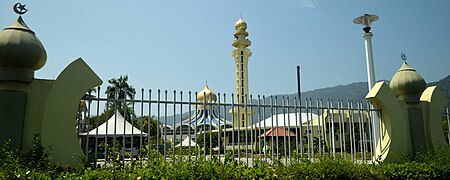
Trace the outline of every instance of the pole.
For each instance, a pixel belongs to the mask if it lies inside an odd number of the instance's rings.
[[[300,101],[301,98],[301,94],[300,79],[300,66],[297,66],[297,79],[298,93],[298,97]]]
[[[371,38],[372,40],[373,34],[370,32],[363,34],[363,38],[365,39],[365,45],[367,66],[368,82],[369,92],[375,83],[375,78],[373,58],[372,45]]]
[[[363,29],[364,33],[363,37],[365,40],[365,45],[367,66],[368,82],[368,87],[369,91],[371,90],[375,83],[375,75],[374,70],[373,59],[372,44],[371,39],[374,35],[370,32],[371,28],[371,23],[372,23],[378,20],[378,15],[365,14],[363,15],[358,17],[353,20],[354,23],[363,25]],[[370,112],[370,110],[374,108],[370,105],[369,112],[367,112],[372,114],[371,119],[372,117],[373,129],[374,129],[373,133],[374,139],[373,137],[374,143],[373,141],[374,147],[375,147],[381,139],[380,134],[380,122],[377,116],[376,112]]]
[[[363,35],[363,37],[365,41],[366,59],[367,68],[368,80],[368,87],[369,91],[371,90],[375,83],[375,73],[373,59],[372,43],[371,40],[373,36],[372,32],[368,32]],[[371,113],[373,128],[374,128],[373,133],[374,139],[373,137],[374,143],[374,147],[376,147],[378,143],[381,139],[380,134],[380,122],[377,116],[376,112],[371,111]],[[370,109],[373,109],[373,106],[371,106]]]

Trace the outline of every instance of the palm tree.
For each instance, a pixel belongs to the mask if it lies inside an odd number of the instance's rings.
[[[116,107],[113,107],[113,109],[118,109],[122,114],[124,109],[123,107],[126,107],[127,111],[127,116],[131,115],[132,110],[126,105],[125,105],[123,100],[125,100],[128,96],[128,98],[133,99],[134,96],[136,92],[134,87],[128,84],[128,77],[129,76],[126,75],[122,76],[118,77],[120,78],[113,78],[107,81],[111,84],[107,88],[106,93],[108,98],[111,98],[119,100]],[[114,105],[115,103],[111,104]]]
[[[87,117],[88,105],[89,102],[89,106],[91,102],[89,99],[96,97],[94,94],[97,92],[97,88],[94,88],[90,89],[85,93],[80,101],[76,119],[77,124],[79,131],[84,131],[82,132],[89,130],[89,129],[88,125],[89,121]]]
[[[128,84],[128,76],[126,75],[122,76],[118,77],[120,78],[113,78],[107,81],[111,84],[111,85],[107,87],[106,93],[108,98],[110,98],[125,99],[127,95],[130,98],[132,98],[136,92],[135,93],[135,88]],[[118,97],[116,97],[116,92],[118,95]]]

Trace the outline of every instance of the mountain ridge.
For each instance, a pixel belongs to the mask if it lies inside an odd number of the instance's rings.
[[[325,101],[328,99],[337,100],[342,100],[346,101],[348,100],[356,102],[357,101],[365,101],[365,97],[368,92],[368,87],[367,82],[357,82],[344,85],[339,85],[331,87],[321,88],[308,91],[300,93],[303,101],[307,98],[311,99],[314,102],[321,99]],[[447,99],[450,104],[450,75],[449,75],[438,81],[429,83],[428,82],[427,87],[434,86],[438,86],[439,88],[447,98]],[[261,100],[267,103],[271,102],[271,98],[276,98],[280,102],[283,98],[288,99],[291,101],[297,98],[297,92],[292,94],[280,94],[267,96]],[[172,124],[175,117],[175,123],[178,123],[182,119],[188,118],[188,112],[182,114],[181,118],[179,113],[174,116],[167,116],[167,120],[168,124]],[[223,113],[228,113],[231,108],[230,106],[225,110],[221,109],[221,118],[225,117]],[[258,104],[258,100],[252,98],[252,104]],[[265,117],[270,117],[270,112],[266,112]],[[232,117],[227,114],[226,116],[228,120]],[[388,80],[381,80],[384,81],[388,84]],[[161,120],[165,118],[163,115],[161,118]]]
[[[366,97],[368,91],[368,87],[367,82],[355,82],[357,83],[352,83],[344,85],[339,85],[331,87],[321,88],[300,93],[303,100],[303,98],[319,99],[324,98],[336,100],[338,99],[343,100],[349,100],[360,101],[365,100],[365,95]],[[449,75],[438,81],[434,82],[427,83],[427,87],[433,86],[437,86],[443,93],[447,98],[450,104],[450,75]],[[292,98],[297,96],[297,92],[292,94],[288,94],[272,95],[279,97],[288,97]],[[390,81],[385,80],[381,80],[387,83]]]

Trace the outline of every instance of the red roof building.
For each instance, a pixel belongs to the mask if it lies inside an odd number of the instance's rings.
[[[277,128],[273,128],[265,132],[265,133],[260,135],[259,138],[265,137],[268,136],[270,137],[271,136],[283,137],[284,136],[294,136],[295,138],[296,134],[295,133],[287,131],[283,128],[279,127]]]

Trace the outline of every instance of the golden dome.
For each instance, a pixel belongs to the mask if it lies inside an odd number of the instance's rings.
[[[244,30],[244,32],[247,28],[247,24],[241,17],[235,24],[235,29],[239,31],[240,30]]]
[[[198,91],[197,98],[197,102],[204,102],[205,100],[205,98],[207,103],[211,102],[213,103],[217,101],[217,95],[206,85],[204,89],[199,92]],[[206,99],[205,97],[206,94]]]
[[[425,89],[426,88],[426,84],[425,80],[421,77],[421,75],[417,73],[415,69],[411,68],[405,61],[403,64],[393,77],[389,85],[392,90],[394,91],[395,95],[399,96],[403,96],[412,95],[417,96],[421,94]]]
[[[243,48],[251,45],[251,41],[250,41],[246,38],[248,35],[248,34],[245,30],[247,29],[247,25],[241,17],[235,24],[235,29],[237,30],[234,34],[234,36],[236,39],[232,41],[232,46],[237,47]]]
[[[34,71],[43,67],[46,63],[47,55],[45,50],[42,44],[33,31],[26,25],[21,16],[20,15],[16,22],[3,30],[0,34],[0,81],[9,81],[30,82],[34,77]]]

